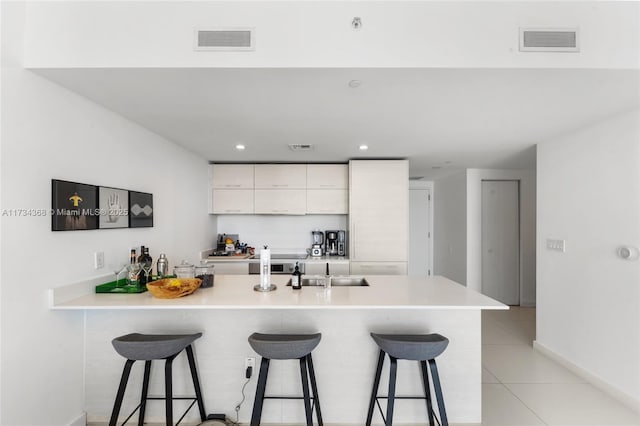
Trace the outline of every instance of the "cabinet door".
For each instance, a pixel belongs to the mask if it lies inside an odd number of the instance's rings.
[[[211,212],[214,214],[250,214],[254,213],[254,191],[245,189],[236,190],[218,189],[214,189],[212,192],[212,208]]]
[[[249,271],[247,262],[217,262],[213,264],[214,266],[214,274],[225,275],[248,275]]]
[[[347,164],[307,164],[307,189],[348,189],[349,177]]]
[[[254,210],[256,214],[277,214],[304,215],[306,211],[306,192],[304,189],[300,190],[291,190],[285,189],[281,190],[273,189],[255,189],[254,194],[255,207]]]
[[[307,189],[306,194],[307,214],[348,214],[348,190],[344,189]]]
[[[351,261],[351,274],[354,275],[407,275],[407,262],[355,262]]]
[[[211,187],[217,189],[253,189],[254,185],[254,164],[211,164]]]
[[[350,232],[350,257],[352,261],[395,261],[406,262],[408,258],[408,162],[404,160],[355,160],[350,162],[349,224]]]
[[[254,166],[255,174],[255,188],[258,189],[306,189],[306,164],[257,164]]]

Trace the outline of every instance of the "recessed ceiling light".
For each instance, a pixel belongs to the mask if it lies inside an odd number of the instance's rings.
[[[348,82],[348,86],[352,88],[357,88],[361,86],[362,82],[359,80],[351,80]]]
[[[238,144],[234,147],[238,150],[245,150],[245,145],[241,144]]]
[[[359,146],[359,149],[362,151],[368,150],[368,146],[364,144],[363,144]]]

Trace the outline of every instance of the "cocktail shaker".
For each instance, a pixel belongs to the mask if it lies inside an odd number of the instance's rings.
[[[163,277],[167,275],[168,275],[169,266],[167,256],[163,253],[162,253],[157,261],[157,273],[158,277]]]

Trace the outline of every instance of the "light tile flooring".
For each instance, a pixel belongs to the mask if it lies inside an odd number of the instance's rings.
[[[559,426],[640,426],[640,415],[613,399],[585,381],[533,349],[532,344],[535,337],[535,308],[511,307],[510,311],[484,311],[482,315],[483,398],[482,402],[483,426],[529,426],[536,425]],[[218,425],[221,423],[205,422],[205,425]]]
[[[532,344],[535,337],[535,308],[512,307],[509,311],[484,311],[482,329],[483,383],[483,426],[520,426],[537,425],[560,426],[640,426],[640,415],[613,399],[585,381],[533,349]]]

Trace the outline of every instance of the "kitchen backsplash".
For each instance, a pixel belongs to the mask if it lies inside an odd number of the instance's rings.
[[[315,229],[326,230],[347,229],[347,215],[306,215],[300,216],[284,215],[218,215],[217,220],[217,228],[219,233],[226,233],[239,234],[241,242],[245,242],[257,248],[265,244],[274,249],[305,249],[311,247],[311,231]]]

